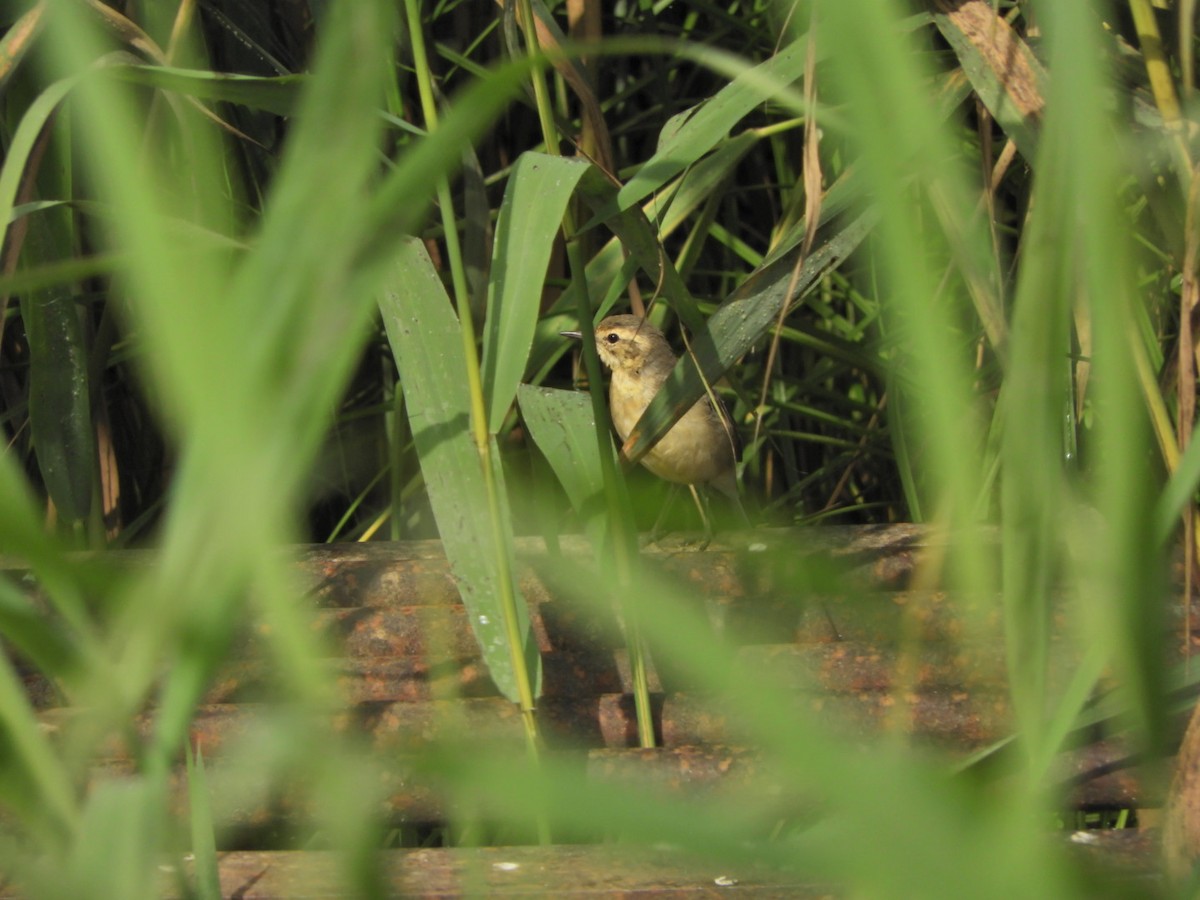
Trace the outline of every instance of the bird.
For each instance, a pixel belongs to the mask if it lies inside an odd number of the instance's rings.
[[[622,442],[627,440],[634,427],[675,366],[677,360],[664,334],[642,317],[624,314],[606,317],[595,327],[595,341],[599,357],[612,374],[609,392],[609,408],[613,425]],[[641,459],[641,463],[655,475],[669,482],[688,485],[695,494],[695,485],[709,485],[732,499],[744,516],[739,498],[735,471],[736,455],[732,430],[708,397],[701,397]],[[562,332],[563,336],[579,339],[583,336],[577,332]]]

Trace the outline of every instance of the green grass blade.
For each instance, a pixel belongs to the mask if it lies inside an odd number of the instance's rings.
[[[0,777],[0,794],[4,799],[4,806],[18,817],[30,832],[50,848],[58,847],[76,825],[78,810],[71,777],[30,705],[22,684],[7,659],[0,659],[0,720],[3,724],[5,740],[3,773]]]
[[[45,673],[65,674],[71,671],[79,660],[77,648],[68,630],[59,622],[48,621],[46,616],[39,611],[26,595],[5,577],[0,577],[0,632],[9,644]]]
[[[482,364],[483,389],[488,407],[488,430],[495,435],[503,423],[525,371],[539,313],[541,297],[554,240],[576,185],[591,166],[582,160],[526,152],[518,159],[506,189],[496,226]]]
[[[580,183],[580,196],[593,210],[598,221],[602,222],[617,234],[624,250],[646,274],[681,319],[693,330],[703,329],[704,321],[694,298],[663,248],[661,235],[640,208],[619,209],[615,201],[617,192],[615,187],[597,171]],[[603,315],[603,304],[598,315]]]
[[[89,794],[80,823],[80,839],[74,847],[66,871],[45,871],[46,887],[55,889],[39,895],[62,897],[80,896],[119,897],[131,900],[150,899],[160,896],[162,854],[166,833],[162,826],[167,800],[165,778],[135,777],[105,780],[95,786]]]
[[[1073,200],[1062,188],[1071,161],[1062,126],[1047,128],[1039,179],[1034,196],[1039,210],[1029,228],[1012,315],[1009,370],[1000,396],[1006,426],[1002,434],[1001,510],[1004,533],[1003,579],[1011,691],[1024,744],[1035,757],[1044,756],[1042,741],[1046,723],[1052,588],[1060,567],[1066,519],[1063,514],[1071,500],[1062,472],[1064,449],[1059,423],[1062,408],[1061,373],[1071,354],[1069,323],[1074,266],[1055,238],[1074,219]]]
[[[974,520],[979,482],[977,411],[972,389],[971,358],[972,336],[962,332],[957,304],[933,301],[939,297],[939,281],[951,258],[949,246],[983,237],[978,229],[952,237],[921,221],[922,200],[936,198],[933,208],[944,207],[956,222],[971,222],[972,203],[963,169],[943,163],[954,156],[939,98],[927,90],[932,80],[925,57],[904,32],[897,3],[887,3],[865,18],[856,4],[824,3],[821,36],[840,51],[829,55],[829,75],[822,95],[844,104],[849,126],[845,135],[861,154],[854,164],[862,167],[862,196],[869,197],[879,222],[871,243],[880,272],[880,290],[888,301],[883,313],[896,350],[891,362],[910,388],[899,408],[913,414],[913,433],[922,441],[921,454],[927,511],[957,527]],[[959,560],[962,574],[987,583],[989,569],[980,557]],[[968,538],[962,550],[979,550]]]
[[[1161,758],[1172,745],[1171,729],[1163,700],[1166,680],[1161,635],[1167,630],[1165,569],[1152,525],[1155,474],[1149,470],[1151,439],[1136,369],[1134,342],[1143,340],[1136,325],[1137,272],[1123,202],[1114,186],[1124,177],[1109,146],[1114,127],[1105,98],[1112,82],[1103,65],[1106,33],[1087,11],[1072,4],[1048,4],[1045,18],[1052,78],[1046,125],[1061,130],[1062,176],[1052,187],[1064,205],[1062,222],[1071,238],[1065,245],[1074,287],[1087,302],[1093,337],[1091,401],[1098,412],[1094,435],[1096,460],[1090,480],[1097,514],[1089,515],[1088,550],[1076,578],[1088,590],[1084,618],[1091,639],[1110,653],[1119,690],[1130,711],[1137,737],[1155,758]]]
[[[186,752],[186,773],[187,777],[189,820],[197,900],[220,900],[221,894],[214,823],[209,789],[202,750],[195,750],[189,745]]]
[[[290,75],[267,77],[184,69],[165,66],[122,65],[113,67],[112,74],[116,77],[131,83],[182,94],[200,100],[226,102],[287,116],[297,112],[302,89],[310,75]]]
[[[1189,502],[1193,498],[1200,483],[1200,428],[1196,429],[1180,457],[1178,465],[1158,498],[1154,513],[1154,534],[1157,542],[1165,546],[1178,527],[1181,515]]]

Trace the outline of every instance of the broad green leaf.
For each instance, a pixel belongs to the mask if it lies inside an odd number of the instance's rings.
[[[673,232],[697,209],[721,192],[723,185],[730,182],[738,164],[760,143],[759,137],[751,132],[744,132],[716,146],[714,150],[686,170],[678,179],[647,203],[644,210],[647,218],[657,224],[660,237],[664,239]]]
[[[493,435],[501,428],[525,371],[541,304],[541,297],[552,247],[568,203],[578,182],[591,166],[582,160],[527,152],[519,158],[507,186],[497,222],[491,270],[482,367],[484,394],[488,407],[488,428]]]
[[[535,443],[550,465],[563,487],[572,506],[580,517],[594,545],[598,547],[606,526],[603,477],[591,400],[586,393],[552,389],[522,384],[518,390],[518,398],[523,418]]]
[[[515,703],[519,698],[512,651],[507,642],[501,594],[506,588],[519,597],[516,584],[501,585],[496,555],[504,551],[493,531],[489,517],[486,487],[479,454],[469,428],[470,404],[460,326],[443,285],[420,241],[404,240],[397,255],[395,278],[378,303],[397,364],[416,450],[444,548],[489,670],[500,691]],[[540,660],[536,656],[526,607],[517,603],[518,628],[523,644],[519,651],[536,664],[530,679],[540,685]],[[498,479],[498,488],[503,496],[503,481]],[[506,518],[502,527],[511,528]]]
[[[50,288],[47,293],[30,296],[20,305],[30,346],[29,420],[39,469],[48,492],[65,520],[73,522],[83,521],[91,507],[91,484],[95,461],[95,442],[91,429],[91,406],[88,378],[88,355],[79,326],[79,313],[70,294],[59,288]]]
[[[88,357],[79,320],[79,312],[70,293],[60,286],[25,296],[20,306],[30,349],[29,418],[35,453],[44,483],[61,516],[69,523],[79,523],[87,518],[91,506],[95,450],[91,418]]]
[[[64,523],[77,527],[86,520],[91,509],[96,458],[89,378],[89,355],[72,284],[63,283],[21,295],[20,308],[29,347],[29,423],[35,455],[47,491]],[[20,257],[21,268],[34,268],[74,258],[76,243],[72,213],[68,206],[57,206],[27,217]],[[58,132],[49,152],[35,152],[21,180],[38,195],[54,200],[71,196],[67,132],[54,128],[52,117],[41,127],[43,139]]]

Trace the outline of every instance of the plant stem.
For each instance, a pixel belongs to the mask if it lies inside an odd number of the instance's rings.
[[[602,448],[600,455],[609,520],[612,526],[612,583],[615,601],[622,613],[630,665],[640,747],[656,746],[652,708],[650,703],[645,651],[636,608],[626,602],[631,593],[635,540],[627,524],[632,521],[632,514],[611,454],[605,450],[611,445],[608,413],[601,387],[601,374],[592,325],[592,312],[586,280],[586,261],[583,257],[571,211],[569,206],[563,216],[562,228],[571,274],[578,286],[578,304],[583,360],[588,377],[598,440]],[[534,66],[531,77],[544,141],[548,154],[560,155],[550,96],[543,68]],[[538,56],[541,50],[530,0],[519,0],[520,24],[524,31],[528,53],[532,57]]]
[[[512,568],[503,534],[500,500],[495,477],[474,325],[470,309],[469,296],[449,186],[445,179],[441,179],[436,187],[454,293],[461,329],[471,408],[470,423],[484,477],[495,562],[498,574],[506,637],[511,655],[528,750],[535,763],[539,756],[540,739],[535,714],[534,691],[525,658],[524,641],[519,629]],[[419,0],[406,0],[405,6],[419,94],[427,130],[432,133],[437,128],[438,117],[424,42]]]

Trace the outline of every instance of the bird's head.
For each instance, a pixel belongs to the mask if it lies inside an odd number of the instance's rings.
[[[611,370],[635,372],[641,370],[649,361],[669,366],[674,364],[674,356],[663,333],[641,317],[626,314],[607,317],[595,327],[595,338],[598,354],[602,362]],[[562,332],[566,336],[581,338],[580,332]]]

